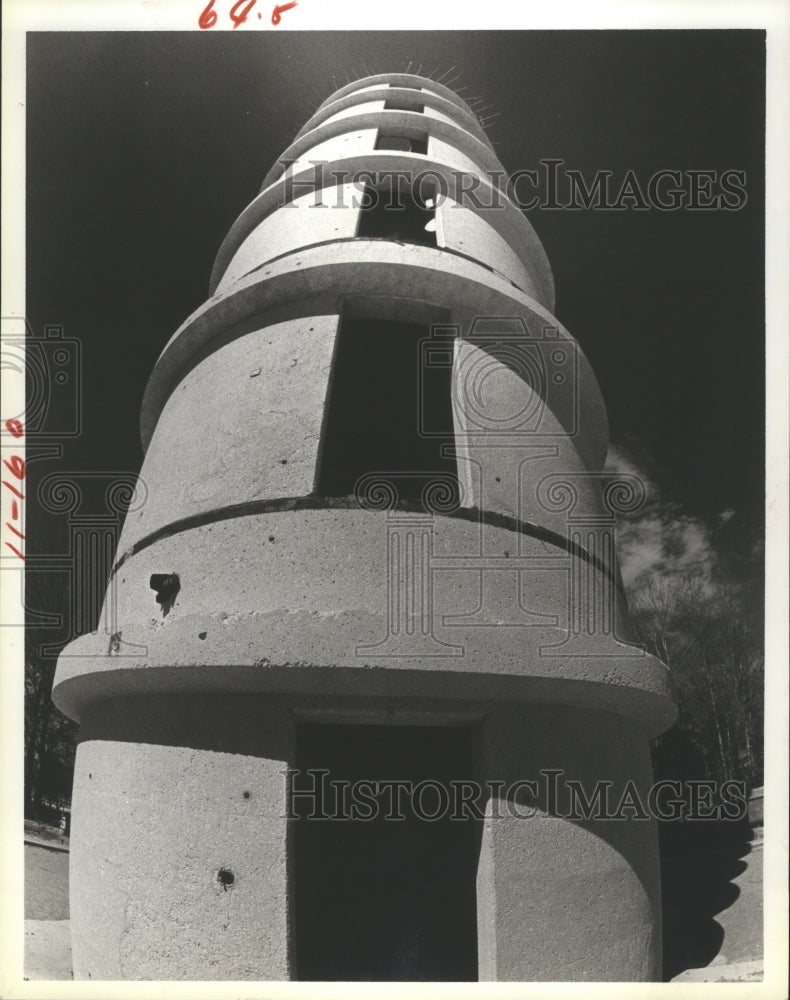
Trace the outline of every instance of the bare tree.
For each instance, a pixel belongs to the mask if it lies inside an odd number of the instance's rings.
[[[758,598],[731,584],[711,583],[701,575],[689,575],[670,582],[646,582],[632,594],[632,615],[641,641],[669,667],[679,707],[679,718],[676,728],[657,742],[657,757],[674,777],[701,776],[719,780],[740,779],[752,787],[762,781],[763,753],[763,676],[762,609]]]
[[[78,726],[55,708],[51,698],[58,648],[65,640],[67,628],[43,627],[38,620],[40,615],[56,615],[66,622],[69,594],[60,575],[39,570],[26,573],[26,604],[28,611],[28,625],[25,636],[24,688],[25,692],[24,758],[25,778],[25,815],[34,818],[53,818],[47,804],[69,803]],[[62,542],[50,524],[45,524],[35,537],[36,545],[43,551],[57,552],[61,550]]]

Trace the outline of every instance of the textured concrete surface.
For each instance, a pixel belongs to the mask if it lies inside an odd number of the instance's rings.
[[[356,235],[360,212],[361,192],[350,183],[322,188],[294,199],[288,204],[267,215],[241,244],[228,265],[217,290],[222,291],[245,274],[284,253],[288,253],[302,246],[324,241],[350,238]]]
[[[563,818],[570,811],[568,799],[562,793],[553,807],[541,785],[538,797],[529,801],[539,814],[523,819],[492,813],[484,824],[478,880],[479,979],[497,981],[643,981],[661,979],[661,901],[656,828],[652,821],[590,819],[575,821]],[[563,770],[563,780],[579,780],[588,791],[605,774],[615,802],[629,779],[645,794],[652,774],[645,735],[629,722],[599,714],[545,707],[527,709],[501,705],[489,713],[483,726],[480,764],[486,778],[514,782],[539,774],[542,768]]]
[[[538,392],[555,376],[572,379],[575,362],[572,349],[563,343],[544,350],[545,342],[537,339],[521,349],[512,368],[499,358],[506,357],[506,349],[487,348],[485,332],[478,330],[478,343],[458,342],[455,348],[454,410],[463,505],[510,515],[522,521],[540,525],[564,536],[568,534],[568,515],[606,520],[607,512],[601,498],[601,479],[590,472],[580,456],[577,439],[583,439],[585,432],[579,416],[565,410],[565,398],[545,400]],[[552,475],[562,485],[564,503],[551,503],[545,487]],[[527,368],[535,383],[529,385],[515,366]],[[571,437],[555,411],[565,414],[567,425],[577,432]],[[563,356],[560,365],[551,358]]]
[[[497,271],[524,291],[536,296],[536,286],[525,266],[500,233],[487,221],[491,213],[502,209],[492,209],[487,213],[476,214],[472,209],[449,197],[440,203],[437,210],[438,230],[440,234],[439,245],[471,256]]]
[[[370,87],[386,85],[396,88],[407,88],[413,92],[425,92],[437,94],[443,97],[452,104],[469,114],[470,110],[469,106],[461,99],[457,93],[438,81],[431,78],[425,78],[409,73],[382,73],[355,80],[339,88],[320,105],[318,111],[322,111],[339,99],[357,92],[365,93]]]
[[[430,180],[452,199],[459,186],[462,164],[443,159],[432,151],[445,152],[431,140],[428,155],[373,149],[376,130],[368,130],[329,140],[288,165],[282,176],[263,189],[239,216],[220,247],[212,272],[210,290],[213,295],[219,288],[229,263],[246,238],[272,213],[289,204],[292,198],[310,192],[315,203],[315,191],[322,190],[321,199],[330,200],[332,187],[345,177],[365,176],[369,172],[382,177],[389,171],[399,171],[416,178],[422,175],[425,195]],[[502,238],[521,262],[529,279],[523,289],[550,311],[554,306],[554,288],[552,274],[542,246],[533,228],[525,216],[503,191],[498,191],[492,179],[481,175],[475,199],[468,198],[464,207],[482,218],[487,226]],[[469,249],[475,250],[474,241],[467,241]]]
[[[387,135],[429,135],[446,144],[458,155],[463,158],[464,168],[475,173],[502,174],[502,167],[491,146],[467,131],[454,121],[444,121],[437,118],[428,119],[422,114],[410,111],[361,112],[354,108],[354,114],[332,122],[323,122],[310,131],[296,138],[282,154],[280,161],[300,158],[319,144],[346,133],[371,128],[384,128]],[[264,181],[264,186],[274,181],[283,168],[279,162],[270,172]]]
[[[141,423],[143,439],[146,447],[161,411],[171,393],[210,345],[213,351],[229,341],[261,327],[262,314],[271,323],[290,318],[337,312],[340,297],[380,295],[386,316],[386,298],[405,298],[434,307],[449,309],[462,337],[471,333],[479,317],[522,317],[529,332],[529,341],[544,345],[547,368],[552,369],[551,355],[558,343],[545,343],[545,329],[551,329],[553,339],[573,349],[576,365],[573,380],[554,384],[551,407],[563,427],[574,437],[574,445],[588,468],[602,468],[608,447],[608,422],[598,383],[583,352],[556,318],[531,297],[515,288],[510,282],[475,263],[435,248],[387,241],[359,239],[349,242],[310,247],[279,259],[235,282],[225,294],[217,294],[192,314],[166,345],[146,388]]]
[[[575,340],[553,317],[553,280],[544,249],[523,214],[507,201],[499,210],[445,207],[439,218],[440,247],[358,237],[354,210],[314,209],[313,159],[352,169],[435,169],[454,184],[457,175],[492,186],[485,173],[503,168],[463,102],[440,85],[395,73],[342,89],[321,107],[266,176],[261,193],[237,220],[217,254],[210,299],[187,319],[163,350],[145,393],[141,426],[147,454],[141,477],[148,498],[126,518],[102,630],[77,640],[59,662],[53,698],[83,726],[75,771],[71,849],[71,907],[76,979],[285,979],[294,976],[293,845],[286,817],[287,765],[294,760],[296,721],[380,720],[477,727],[476,769],[486,778],[506,780],[558,766],[580,780],[649,783],[648,741],[675,718],[666,669],[632,645],[613,555],[595,529],[602,511],[599,475],[609,445],[606,412],[596,378]],[[546,801],[542,820],[493,819],[485,824],[477,879],[481,979],[653,979],[661,963],[656,834],[650,822],[568,822]],[[328,461],[325,407],[331,415],[335,340],[344,316],[403,321],[451,323],[461,340],[444,384],[453,388],[462,508],[451,517],[439,503],[433,514],[380,502],[388,487],[371,487],[366,511],[351,497],[317,497],[320,463]],[[508,317],[535,356],[523,365],[485,339],[478,317]],[[380,109],[382,86],[412,84],[437,94],[430,113]],[[428,137],[428,155],[373,150],[377,133]],[[529,426],[503,440],[514,412],[535,415]],[[553,474],[576,484],[558,488]]]
[[[386,514],[355,510],[312,510],[285,512],[220,521],[190,531],[188,545],[180,533],[164,539],[132,556],[118,572],[116,642],[100,633],[83,637],[75,645],[84,655],[60,661],[55,699],[62,710],[82,715],[80,706],[114,692],[160,684],[184,689],[273,690],[438,696],[445,690],[457,697],[506,696],[543,701],[559,700],[637,715],[650,732],[657,732],[674,718],[665,668],[654,659],[607,637],[568,634],[568,556],[560,552],[540,570],[525,569],[519,584],[511,572],[492,572],[483,592],[476,554],[480,545],[480,527],[460,520],[442,519],[435,532],[436,557],[451,556],[447,570],[435,573],[433,608],[436,642],[418,632],[389,646]],[[164,615],[149,582],[156,573],[178,573],[181,586],[172,608]],[[503,553],[515,546],[511,531],[486,525],[483,531],[485,551]],[[503,628],[523,608],[539,616],[526,628]],[[469,568],[455,569],[452,563],[466,552]],[[454,627],[441,627],[446,615],[458,616]],[[484,592],[484,622],[478,613]]]
[[[369,127],[358,127],[351,131],[340,132],[316,142],[301,152],[291,151],[284,153],[276,166],[272,168],[271,177],[267,176],[262,188],[262,193],[272,184],[286,173],[294,179],[301,178],[301,173],[308,173],[315,176],[315,164],[324,161],[331,165],[339,159],[359,155],[367,157],[373,152],[377,136],[377,129]],[[287,190],[280,192],[276,205],[284,205],[289,199],[283,196]],[[230,232],[229,237],[235,232],[233,227]],[[297,187],[296,192],[306,189]]]
[[[86,723],[76,762],[73,804],[71,898],[74,973],[76,979],[289,979],[286,849],[286,768],[293,744],[287,717],[251,711],[244,702],[205,698],[164,710],[154,698],[136,707],[123,703],[105,709],[98,721]],[[119,739],[125,725],[134,729],[135,742]],[[107,736],[95,739],[94,730]]]
[[[379,113],[384,111],[384,100],[378,101],[366,100],[352,106],[346,107],[327,116],[322,119],[322,123],[328,123],[342,120],[353,116],[357,114],[363,114],[371,112]]]
[[[411,105],[424,105],[425,113],[440,112],[444,117],[458,122],[468,131],[482,141],[487,141],[486,133],[477,118],[466,108],[444,95],[437,94],[425,88],[418,90],[411,88],[380,84],[355,90],[341,97],[335,96],[311,116],[296,136],[300,137],[340,110],[355,107],[372,100],[407,102]]]
[[[295,199],[265,217],[242,243],[229,263],[216,290],[223,291],[254,268],[300,247],[331,240],[349,239],[356,235],[361,209],[361,193],[359,188],[346,184],[321,188]],[[502,213],[502,207],[475,211],[448,196],[441,199],[437,209],[438,246],[472,257],[498,272],[528,294],[538,298],[537,284],[522,261],[500,233],[501,226],[493,213]],[[300,177],[295,189],[302,190],[307,181]],[[324,179],[328,185],[330,177],[328,168]],[[384,197],[390,198],[389,191],[386,187]],[[425,190],[430,190],[426,179]]]
[[[672,977],[675,982],[757,982],[763,978],[762,941],[762,839],[751,841],[750,849],[743,857],[744,869],[732,878],[732,887],[738,891],[734,900],[716,915],[715,920],[725,932],[715,954],[704,966],[684,969]],[[40,878],[26,876],[28,911],[40,912],[42,919],[25,921],[25,974],[30,980],[51,979],[71,979],[71,948],[68,922],[57,915],[63,912],[60,900],[66,899],[68,890],[68,873],[65,864],[56,870],[47,869]],[[406,726],[425,724],[428,717],[448,725],[467,725],[484,716],[487,708],[485,703],[468,703],[454,713],[447,710],[446,703],[424,703],[418,706],[411,701],[397,702],[390,700],[376,709],[369,699],[347,700],[342,708],[324,698],[303,701],[299,716],[302,721],[322,721],[361,722],[372,725],[397,722]],[[43,851],[31,851],[27,867],[36,869],[49,856]],[[168,717],[176,720],[184,704],[174,697],[165,710]],[[118,735],[131,736],[136,712],[124,713],[125,724]],[[696,887],[687,883],[686,893],[699,891]]]
[[[478,176],[481,172],[481,165],[468,153],[474,151],[460,146],[445,135],[432,133],[429,139],[428,147],[430,155],[438,160],[451,163],[456,170]],[[478,196],[483,202],[483,195]]]
[[[140,539],[179,519],[248,501],[306,495],[312,492],[338,316],[316,316],[268,326],[219,348],[189,373],[168,399],[139,475],[147,488],[147,500],[140,510],[128,514],[119,548],[121,553]],[[212,412],[210,428],[195,434],[195,413]]]

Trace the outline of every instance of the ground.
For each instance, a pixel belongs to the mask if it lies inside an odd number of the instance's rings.
[[[25,977],[31,980],[71,980],[71,951],[69,931],[68,884],[68,839],[58,830],[48,825],[25,820]]]
[[[25,918],[37,920],[65,920],[69,918],[68,895],[68,853],[26,843],[25,848]]]
[[[71,980],[71,953],[68,916],[68,840],[57,829],[25,821],[25,977],[31,980]],[[762,919],[761,915],[762,843],[752,845],[746,868],[731,880],[739,895],[728,908],[715,917],[725,933],[720,952],[707,967],[687,970],[674,978],[675,982],[749,982],[762,980]]]
[[[763,941],[762,894],[763,866],[763,848],[761,843],[752,845],[752,851],[744,860],[748,864],[743,872],[732,879],[740,894],[733,904],[723,912],[717,915],[716,919],[725,932],[718,958],[730,963],[742,963],[747,962],[762,954]]]

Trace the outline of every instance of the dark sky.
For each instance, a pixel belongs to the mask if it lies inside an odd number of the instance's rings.
[[[763,511],[764,337],[763,264],[764,33],[723,31],[376,32],[28,33],[27,102],[27,316],[36,333],[54,323],[82,344],[84,422],[82,435],[66,443],[62,461],[31,464],[32,479],[57,469],[137,471],[142,460],[137,423],[144,384],[161,349],[184,318],[206,298],[213,257],[231,224],[257,192],[264,175],[317,105],[350,76],[419,66],[436,77],[452,67],[465,96],[479,96],[497,113],[488,130],[506,171],[537,167],[540,159],[556,158],[590,178],[600,169],[620,180],[630,168],[644,184],[658,170],[745,170],[748,201],[739,211],[530,211],[528,215],[547,251],[557,283],[557,316],[581,344],[597,374],[609,410],[612,441],[659,491],[664,517],[683,516],[707,531],[723,570],[744,576],[758,570]],[[48,539],[53,515],[42,519],[31,505],[27,522]]]

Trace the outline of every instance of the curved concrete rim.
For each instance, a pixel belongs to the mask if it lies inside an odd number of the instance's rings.
[[[549,310],[554,308],[555,291],[552,271],[544,247],[530,222],[508,195],[482,177],[481,200],[486,204],[502,203],[503,209],[490,212],[471,203],[466,207],[485,220],[508,244],[536,281],[542,299]],[[234,255],[243,241],[269,214],[287,205],[283,190],[288,182],[302,190],[312,181],[315,190],[315,170],[311,165],[287,178],[283,176],[258,194],[237,218],[218,250],[212,270],[209,287],[210,295],[214,293]],[[451,190],[454,179],[452,167],[442,162],[419,154],[389,151],[373,151],[367,154],[335,159],[326,163],[326,177],[342,171],[350,175],[374,169],[408,171],[416,166],[415,175],[438,174]]]
[[[384,126],[396,129],[395,133],[417,131],[446,142],[470,158],[480,169],[481,173],[505,174],[504,168],[490,147],[458,125],[436,118],[428,117],[418,112],[388,110],[363,113],[324,123],[294,140],[283,153],[264,178],[262,189],[273,183],[286,168],[282,167],[282,160],[298,160],[303,153],[329,139],[359,130],[371,130],[380,131]]]
[[[368,88],[377,84],[388,85],[394,84],[398,86],[414,89],[413,83],[419,84],[420,89],[432,91],[442,96],[461,109],[471,113],[471,109],[455,91],[429,77],[424,77],[418,74],[402,73],[385,73],[368,76],[351,82],[336,90],[319,106],[318,110],[324,108],[327,104],[356,90]]]
[[[227,293],[215,295],[190,316],[164,347],[145,390],[141,416],[141,433],[144,449],[148,446],[161,410],[176,385],[209,349],[214,350],[248,331],[244,326],[252,320],[264,327],[266,312],[285,306],[291,318],[316,314],[316,310],[338,311],[342,297],[371,294],[372,287],[383,297],[413,299],[474,316],[520,316],[526,322],[556,329],[560,338],[572,342],[577,353],[579,381],[589,392],[590,424],[595,433],[586,439],[590,442],[580,454],[589,467],[602,467],[608,447],[608,421],[598,382],[582,350],[555,317],[538,302],[483,267],[434,248],[372,240],[357,240],[298,250],[241,278]],[[365,245],[365,255],[356,254],[357,244]]]
[[[296,139],[308,132],[327,117],[362,102],[411,97],[429,107],[441,112],[458,116],[463,126],[471,132],[482,142],[490,145],[490,141],[483,127],[474,115],[441,95],[402,87],[381,86],[376,88],[353,92],[323,105],[311,117],[297,134]]]
[[[219,625],[220,614],[214,622],[209,616],[187,616],[166,627],[167,641],[159,654],[156,650],[163,633],[147,621],[123,627],[124,641],[146,643],[144,656],[106,655],[108,636],[98,633],[84,635],[67,646],[68,655],[60,658],[52,698],[62,712],[79,722],[89,705],[112,698],[173,693],[317,694],[497,700],[562,704],[611,712],[630,718],[642,726],[651,740],[674,723],[677,711],[669,692],[666,668],[651,656],[622,658],[615,667],[613,657],[538,657],[540,669],[518,674],[493,671],[477,658],[473,669],[452,669],[453,659],[447,669],[429,668],[417,657],[384,660],[373,657],[353,664],[338,662],[273,662],[263,655],[268,614],[228,627]],[[222,652],[214,656],[209,645],[201,643],[200,662],[174,662],[173,649],[193,650],[196,629],[222,628]],[[289,616],[301,621],[314,618],[304,613]],[[600,676],[588,677],[591,666]]]

